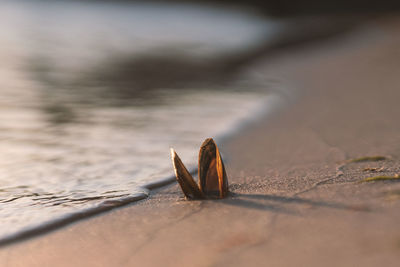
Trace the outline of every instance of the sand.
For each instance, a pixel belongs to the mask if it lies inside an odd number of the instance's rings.
[[[252,67],[270,80],[270,89],[286,89],[294,94],[282,93],[282,106],[245,129],[239,134],[220,144],[230,181],[231,196],[225,200],[205,201],[185,201],[176,184],[154,192],[149,199],[76,223],[42,236],[4,247],[0,251],[0,266],[397,266],[400,259],[400,181],[359,182],[366,178],[378,175],[392,176],[400,172],[400,18],[393,17],[372,20],[355,31],[327,42],[282,51]],[[386,160],[352,163],[347,160],[367,156],[385,156]]]

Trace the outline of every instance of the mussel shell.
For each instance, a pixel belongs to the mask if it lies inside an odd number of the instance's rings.
[[[199,176],[199,185],[200,189],[206,197],[211,198],[223,198],[227,196],[228,190],[228,182],[226,173],[222,158],[216,144],[212,138],[207,138],[203,143],[200,148],[199,155],[199,166],[198,170]]]
[[[203,199],[204,195],[191,175],[186,168],[177,154],[172,148],[171,151],[171,155],[175,173],[176,177],[177,180],[184,194],[187,199]]]

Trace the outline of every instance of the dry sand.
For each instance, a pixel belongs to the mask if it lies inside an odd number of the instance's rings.
[[[322,44],[285,51],[259,64],[256,69],[260,74],[271,78],[271,87],[290,89],[296,96],[284,96],[284,106],[220,146],[226,161],[232,194],[228,199],[213,201],[184,201],[177,185],[170,186],[155,193],[147,200],[63,228],[59,230],[30,240],[5,247],[0,250],[0,266],[309,266],[398,266],[400,259],[400,181],[382,181],[359,183],[364,178],[379,175],[393,175],[400,172],[400,18],[387,18],[373,21],[349,35]],[[349,159],[376,155],[388,157],[386,160],[355,163],[344,163]]]

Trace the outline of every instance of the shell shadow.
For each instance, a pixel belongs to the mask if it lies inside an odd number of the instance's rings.
[[[231,192],[228,199],[222,201],[225,205],[238,206],[246,208],[281,213],[291,215],[295,215],[299,216],[301,215],[297,207],[289,204],[300,205],[308,205],[312,207],[318,207],[349,211],[356,211],[367,212],[371,211],[366,207],[344,204],[336,202],[332,202],[320,200],[313,200],[296,197],[279,196],[275,195],[261,194],[248,194]]]

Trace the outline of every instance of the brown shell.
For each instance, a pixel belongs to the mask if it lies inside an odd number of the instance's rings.
[[[204,195],[211,198],[223,198],[227,196],[228,190],[228,181],[223,161],[218,148],[216,144],[212,138],[207,138],[203,143],[200,148],[199,155],[199,166],[198,170],[199,176],[199,186]]]
[[[228,192],[228,181],[222,158],[216,144],[212,138],[207,138],[200,147],[199,156],[199,165],[198,169],[199,179],[199,185],[197,185],[195,181],[184,165],[175,151],[171,147],[171,155],[176,178],[184,194],[187,199],[204,199],[205,197],[210,198],[225,198]]]
[[[171,155],[175,173],[176,177],[177,180],[184,194],[187,199],[203,199],[204,195],[201,191],[191,175],[188,171],[175,151],[171,148]]]

